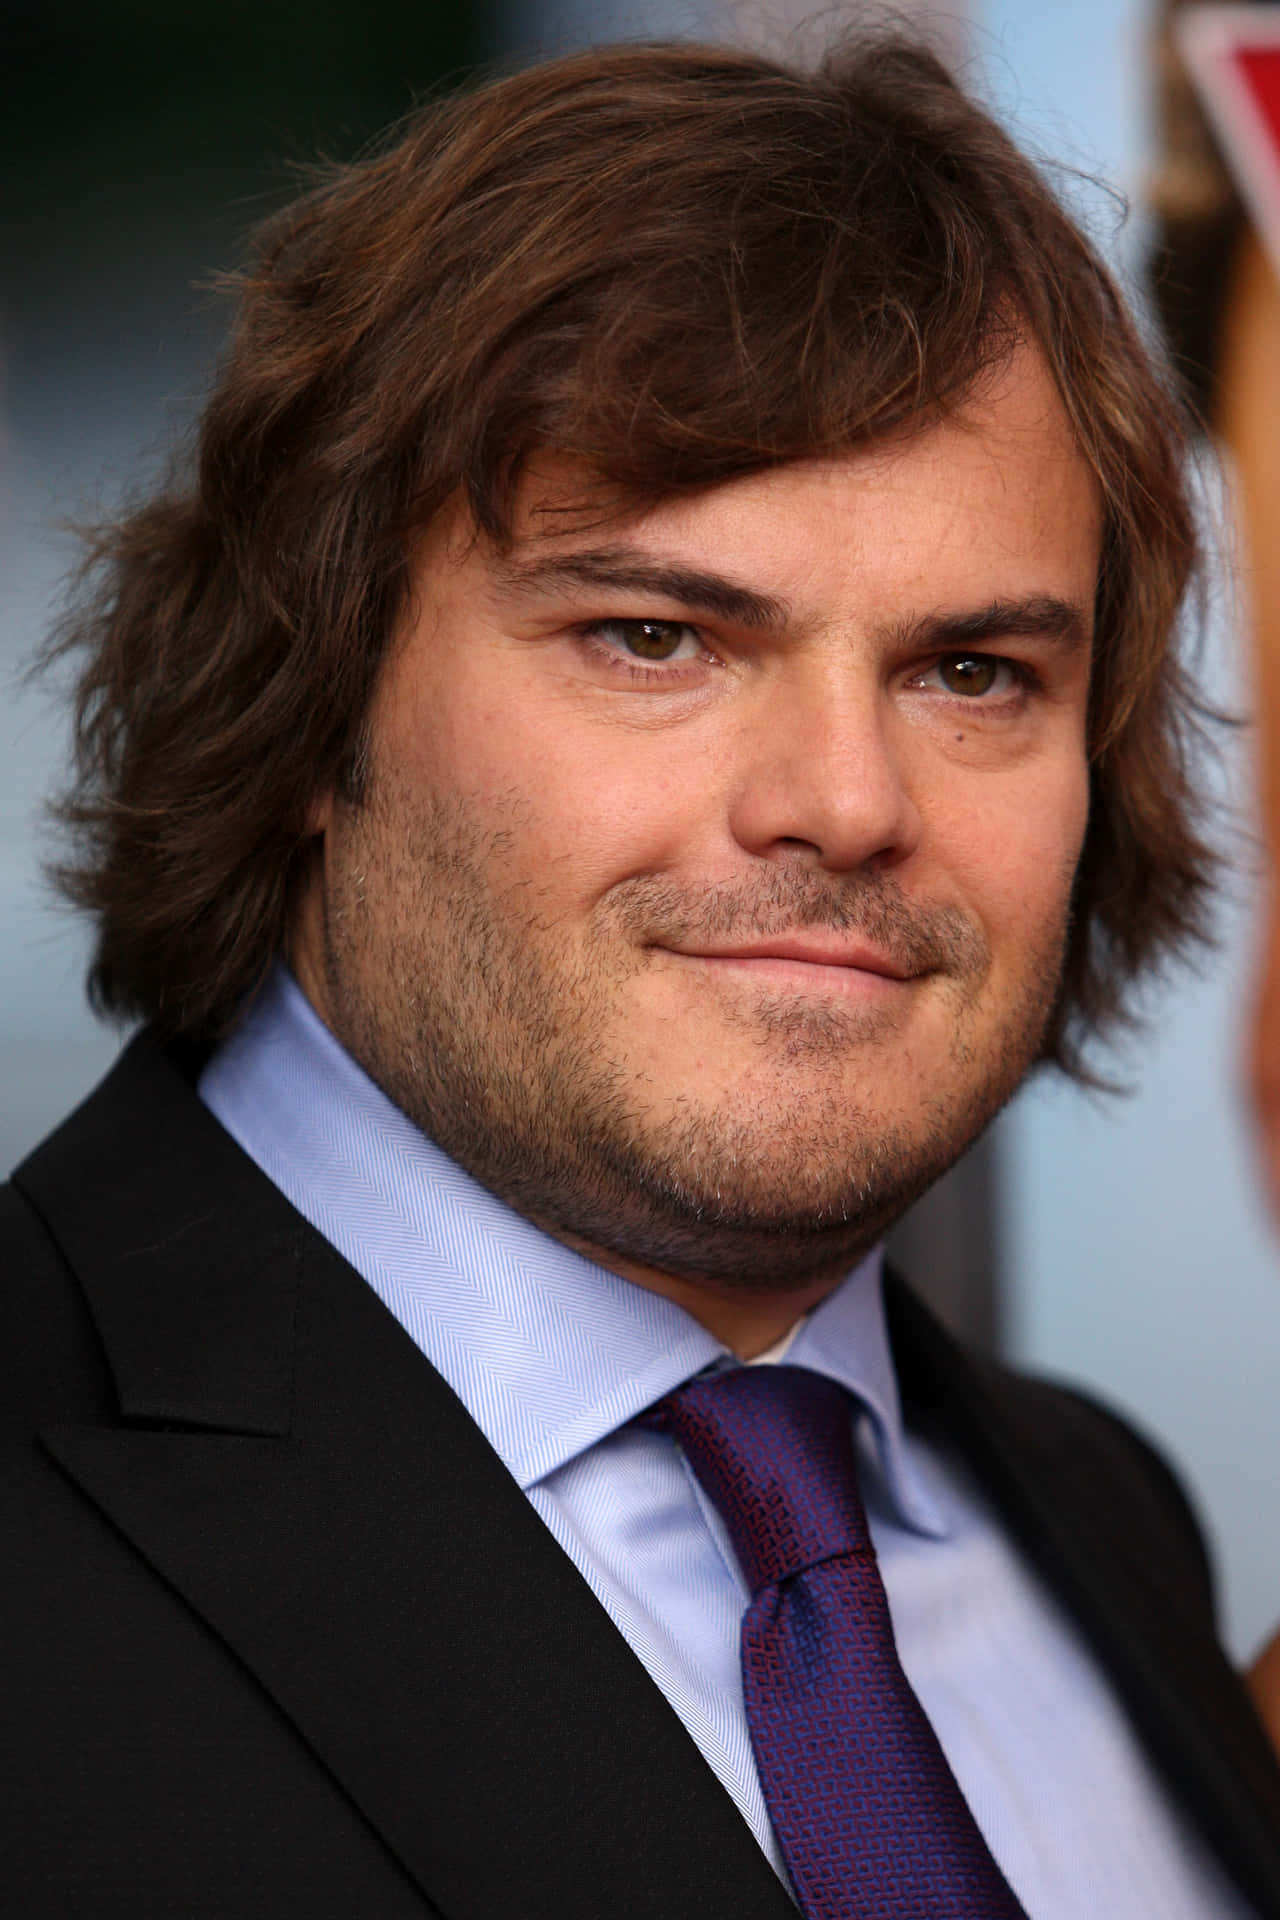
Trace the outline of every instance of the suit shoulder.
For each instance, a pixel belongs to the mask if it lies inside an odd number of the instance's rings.
[[[1168,1568],[1177,1563],[1188,1601],[1196,1594],[1210,1615],[1215,1612],[1215,1572],[1192,1496],[1164,1451],[1132,1418],[1082,1387],[987,1360],[978,1363],[989,1393],[1023,1437],[1021,1444],[1038,1471],[1054,1475],[1066,1497],[1103,1537],[1098,1550],[1147,1550],[1159,1554]]]

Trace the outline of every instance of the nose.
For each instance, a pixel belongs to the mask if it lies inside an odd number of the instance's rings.
[[[920,844],[921,818],[908,779],[908,745],[879,686],[860,679],[857,685],[836,685],[826,674],[795,685],[774,685],[761,700],[759,709],[740,741],[741,754],[734,776],[729,825],[739,845],[756,856],[777,860],[799,857],[833,872],[873,865],[883,868],[900,865]]]

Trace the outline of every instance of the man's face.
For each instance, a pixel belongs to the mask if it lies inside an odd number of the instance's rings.
[[[1100,519],[1096,492],[1039,356],[1024,348],[951,420],[844,457],[795,463],[601,526],[556,509],[582,496],[582,473],[549,459],[526,482],[514,549],[499,554],[456,514],[435,524],[417,556],[415,597],[385,667],[371,712],[368,784],[358,805],[331,795],[322,806],[323,874],[302,913],[293,956],[304,986],[337,1035],[411,1118],[477,1177],[542,1226],[634,1276],[668,1274],[713,1287],[802,1288],[848,1264],[980,1131],[1036,1057],[1059,980],[1070,892],[1087,816],[1085,714]]]

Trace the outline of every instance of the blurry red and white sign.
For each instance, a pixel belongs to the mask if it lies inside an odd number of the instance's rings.
[[[1179,45],[1194,86],[1212,126],[1226,162],[1278,271],[1280,267],[1280,6],[1270,5],[1191,6],[1176,22]]]

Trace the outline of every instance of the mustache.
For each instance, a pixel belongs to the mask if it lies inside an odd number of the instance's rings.
[[[979,972],[988,960],[988,944],[979,928],[962,909],[909,899],[897,882],[884,874],[862,871],[840,876],[778,868],[747,883],[723,883],[696,892],[663,876],[641,875],[620,883],[611,896],[611,909],[621,931],[637,944],[686,945],[778,937],[806,930],[855,935],[883,952],[895,967],[912,974],[934,971],[963,975]]]

